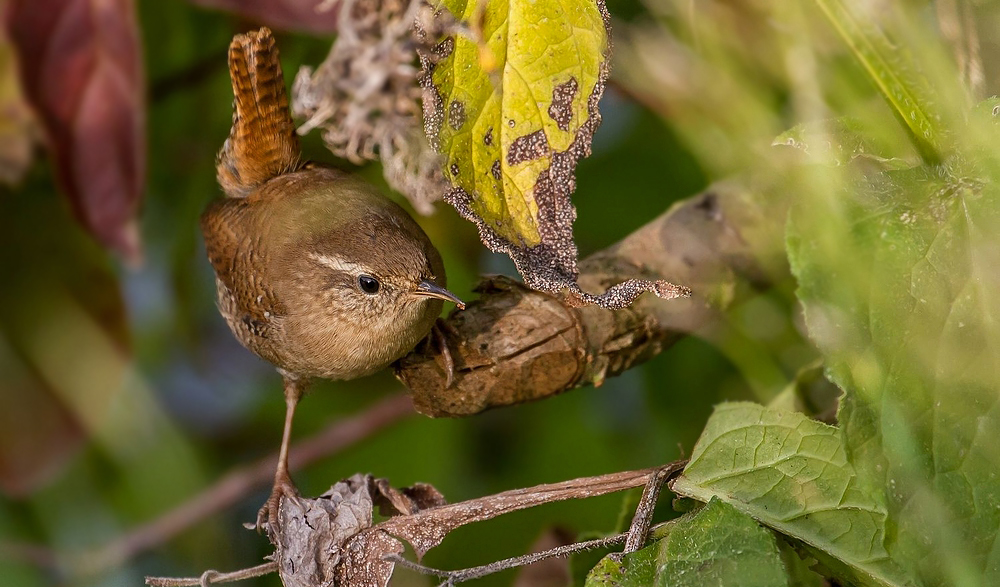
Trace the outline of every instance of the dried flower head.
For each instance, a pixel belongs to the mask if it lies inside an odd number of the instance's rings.
[[[339,10],[338,36],[327,58],[316,68],[301,67],[293,86],[292,113],[306,120],[298,130],[302,134],[321,127],[324,141],[334,154],[357,163],[381,158],[386,179],[390,186],[404,194],[420,213],[430,213],[433,202],[441,198],[447,185],[442,175],[440,157],[429,146],[422,130],[420,98],[418,52],[428,51],[442,20],[424,0],[341,0],[334,9]]]

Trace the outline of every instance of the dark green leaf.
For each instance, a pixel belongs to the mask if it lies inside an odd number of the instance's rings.
[[[849,189],[818,189],[795,209],[790,220],[789,251],[810,334],[824,355],[831,377],[846,391],[840,414],[848,454],[863,483],[884,494],[890,516],[886,544],[892,557],[927,586],[1000,584],[1000,552],[996,546],[1000,521],[1000,441],[1000,361],[1000,192],[996,189],[996,162],[984,158],[963,166],[985,172],[983,177],[958,176],[936,167],[864,177]]]
[[[586,587],[601,587],[615,585],[625,587],[655,585],[665,587],[783,587],[788,585],[788,578],[773,534],[731,506],[714,498],[706,506],[675,521],[666,537],[654,544],[624,557],[619,564],[614,555],[604,558],[588,577]]]
[[[673,491],[705,501],[718,497],[770,527],[828,553],[850,570],[845,577],[860,584],[884,586],[908,584],[893,565],[883,544],[886,512],[878,497],[861,487],[847,458],[839,431],[796,412],[781,412],[751,403],[733,403],[720,405],[709,420],[684,472],[672,485]]]

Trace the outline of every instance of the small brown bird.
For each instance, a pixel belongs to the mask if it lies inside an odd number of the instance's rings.
[[[441,257],[420,227],[401,208],[362,181],[341,171],[300,161],[300,148],[291,115],[276,46],[270,30],[266,29],[236,36],[229,47],[229,64],[235,98],[232,130],[217,159],[217,177],[226,197],[210,204],[202,216],[201,225],[210,262],[216,272],[219,309],[236,337],[245,347],[276,366],[283,377],[287,412],[272,494],[258,515],[258,530],[276,522],[281,496],[297,494],[286,464],[294,411],[310,378],[351,379],[375,373],[410,350],[429,333],[446,299],[464,307],[461,300],[444,288],[445,276]]]

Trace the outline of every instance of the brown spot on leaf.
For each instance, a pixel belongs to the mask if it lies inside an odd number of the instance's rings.
[[[493,127],[489,127],[484,137],[483,142],[484,140],[484,145],[488,146],[492,146],[493,142]]]
[[[529,134],[516,138],[512,143],[507,152],[507,162],[508,166],[513,166],[528,161],[542,157],[549,153],[549,147],[546,136],[543,130],[538,130]]]
[[[548,114],[556,123],[559,129],[565,131],[569,131],[569,124],[572,118],[572,103],[578,90],[578,83],[575,77],[571,77],[567,82],[557,85],[553,90],[552,97],[552,101],[548,109]]]
[[[432,81],[432,69],[429,65],[425,65],[429,71],[419,79],[424,93],[422,103],[425,134],[432,148],[440,153],[441,147],[441,139],[440,135],[444,120],[444,100],[437,88]]]
[[[491,167],[491,173],[495,180],[500,181],[501,179],[501,163],[499,160],[495,160]]]
[[[449,124],[453,130],[459,130],[463,126],[466,119],[464,104],[454,99],[449,106],[449,112],[448,114]]]
[[[460,171],[459,167],[456,163],[452,163],[450,166],[450,170],[453,176],[455,176],[459,175]]]
[[[442,60],[448,57],[454,49],[455,43],[454,38],[449,36],[442,41],[432,49],[432,52],[437,59]]]
[[[601,118],[598,107],[609,72],[610,44],[599,67],[598,78],[587,99],[586,119],[581,121],[568,150],[554,154],[543,131],[538,131],[516,138],[508,149],[506,162],[511,165],[551,155],[551,166],[539,174],[532,192],[539,207],[538,228],[541,242],[530,247],[522,238],[501,236],[490,223],[481,218],[472,210],[472,196],[460,187],[453,187],[445,196],[445,200],[455,207],[461,216],[476,224],[482,241],[491,251],[508,253],[529,288],[552,293],[562,293],[572,305],[596,304],[609,309],[625,308],[641,293],[650,291],[661,297],[668,298],[689,295],[689,290],[660,281],[632,280],[611,287],[604,294],[596,295],[583,291],[577,283],[577,250],[572,237],[572,224],[576,214],[569,197],[575,187],[574,175],[577,162],[591,153],[590,143]],[[562,106],[571,102],[576,92],[586,89],[567,81],[553,92],[553,103],[550,115],[562,129],[561,121],[568,127],[572,114],[564,113]],[[595,0],[604,22],[606,35],[610,38],[610,16],[603,0]],[[513,129],[517,122],[508,118],[507,125]],[[493,141],[489,135],[483,142]]]

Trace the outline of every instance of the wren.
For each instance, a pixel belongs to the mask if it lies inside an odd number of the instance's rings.
[[[276,366],[284,381],[286,419],[272,493],[256,518],[259,531],[276,522],[281,496],[298,494],[288,472],[288,450],[295,407],[312,378],[351,379],[377,372],[409,351],[431,331],[446,299],[464,308],[463,302],[445,288],[445,274],[441,257],[421,228],[402,208],[351,174],[302,160],[273,34],[267,28],[233,37],[228,56],[234,99],[233,125],[217,159],[217,177],[225,197],[210,203],[200,220],[208,257],[215,271],[219,309],[236,338],[248,349]]]

